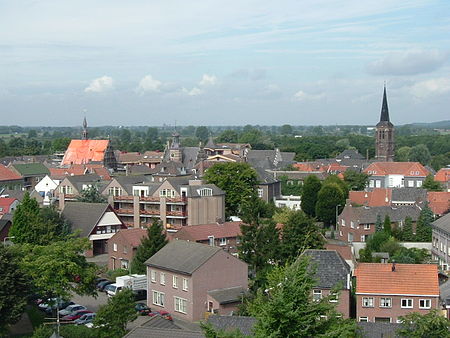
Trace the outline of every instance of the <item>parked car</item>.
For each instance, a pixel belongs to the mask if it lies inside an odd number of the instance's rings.
[[[104,289],[106,286],[114,283],[113,281],[105,280],[107,281],[103,281],[97,284],[97,289],[100,291],[104,291]]]
[[[56,303],[57,299],[58,298],[47,298],[49,299],[42,300],[39,302],[38,307],[40,310],[45,311],[45,309],[51,306],[51,305]]]
[[[61,300],[60,301],[58,305],[55,303],[45,309],[45,311],[47,315],[52,315],[54,312],[55,314],[58,307],[59,309],[60,311],[66,308],[70,305],[76,304],[75,303],[71,301],[67,301]]]
[[[134,296],[135,301],[146,300],[147,298],[147,290],[142,289],[140,290],[133,290]]]
[[[79,318],[74,321],[75,324],[78,325],[84,325],[90,323],[92,323],[95,318],[96,314],[97,313],[86,313]]]
[[[135,310],[141,315],[150,315],[148,314],[152,311],[151,310],[148,306],[143,303],[136,303],[135,306]]]
[[[77,311],[82,310],[87,310],[87,308],[86,307],[79,304],[74,304],[70,305],[66,308],[64,310],[60,311],[60,316],[64,316],[69,315]]]
[[[62,317],[61,320],[66,321],[73,321],[80,318],[82,316],[88,313],[92,313],[92,311],[86,310],[79,310],[77,311],[72,313],[68,315]]]
[[[168,312],[164,310],[159,310],[161,311],[152,311],[147,315],[152,317],[158,315],[164,318],[165,319],[172,321],[173,319],[169,312]]]
[[[115,283],[108,285],[105,289],[105,290],[109,297],[111,297],[115,295],[119,292],[124,288],[124,286],[120,286]]]

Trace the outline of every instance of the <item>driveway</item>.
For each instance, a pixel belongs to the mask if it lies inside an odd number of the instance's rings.
[[[102,292],[98,292],[97,296],[96,298],[92,296],[84,296],[74,295],[71,300],[75,303],[86,306],[90,311],[97,312],[100,306],[106,304],[108,299],[106,293]]]

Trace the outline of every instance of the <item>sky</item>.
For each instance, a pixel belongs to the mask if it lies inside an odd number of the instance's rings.
[[[380,115],[383,87],[386,82],[391,120],[394,124],[450,120],[450,0],[340,0],[269,1],[265,0],[198,0],[190,1],[160,0],[38,0],[0,0],[0,124],[30,126],[80,126],[85,115],[90,126],[111,125],[271,125],[291,125],[377,124]]]

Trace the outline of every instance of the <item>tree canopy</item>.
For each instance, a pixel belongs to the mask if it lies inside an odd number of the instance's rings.
[[[323,186],[319,192],[316,205],[316,215],[318,219],[329,225],[334,223],[337,221],[336,216],[336,207],[345,205],[345,198],[341,188],[338,184],[330,183]]]
[[[450,321],[445,317],[440,314],[438,310],[435,309],[424,315],[416,312],[412,312],[400,318],[401,322],[401,328],[396,332],[403,337],[420,338],[427,338],[442,337],[440,338],[450,337]]]
[[[77,201],[81,202],[92,203],[104,203],[107,201],[106,197],[101,194],[100,193],[97,186],[93,185],[90,186],[82,190],[79,197],[77,197]]]
[[[321,189],[322,185],[319,179],[314,175],[310,175],[306,177],[304,182],[301,203],[301,209],[308,215],[314,217],[316,214],[315,207],[316,209],[317,198],[318,194]]]
[[[428,174],[423,183],[422,188],[426,189],[429,191],[443,191],[443,187],[441,183],[437,181],[435,181],[433,176],[432,174]]]

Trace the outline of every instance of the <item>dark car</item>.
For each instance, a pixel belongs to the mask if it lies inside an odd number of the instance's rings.
[[[135,310],[141,315],[148,315],[151,311],[151,310],[148,306],[143,303],[136,303],[135,306]]]
[[[104,289],[106,286],[114,283],[113,281],[105,280],[107,281],[103,281],[98,284],[97,285],[97,289],[100,291],[104,291]]]
[[[148,316],[152,316],[151,317],[159,315],[165,319],[172,321],[173,319],[169,312],[162,310],[158,311],[153,311],[148,314]]]
[[[142,289],[140,290],[133,290],[134,296],[135,301],[146,300],[147,298],[147,290]]]
[[[80,318],[82,316],[88,313],[92,313],[92,311],[86,310],[80,310],[68,315],[67,315],[61,318],[61,320],[68,321],[73,321]]]
[[[60,304],[59,302],[58,306],[60,311],[66,308],[70,305],[76,304],[74,302],[70,301],[60,301]],[[46,314],[49,315],[56,313],[57,308],[57,304],[53,304],[45,309]]]

